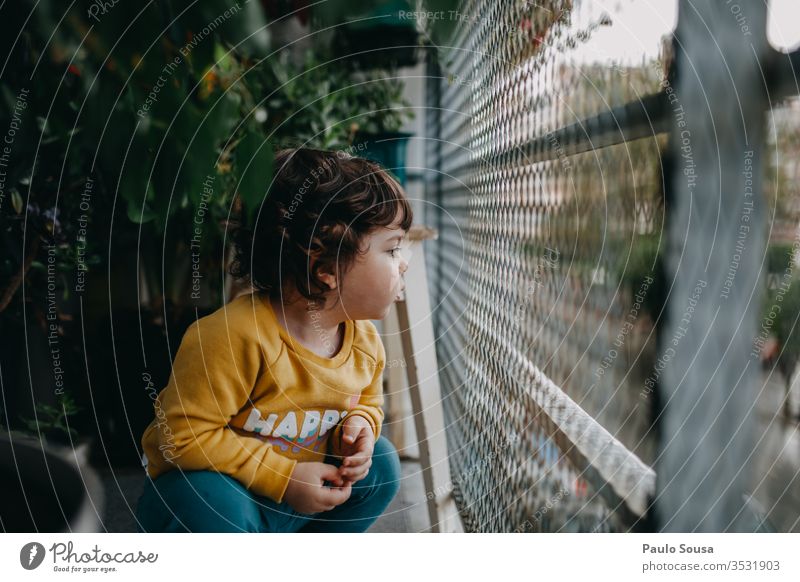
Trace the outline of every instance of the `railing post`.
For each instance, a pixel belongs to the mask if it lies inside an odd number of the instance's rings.
[[[656,514],[660,531],[749,531],[755,526],[746,519],[744,496],[748,471],[743,465],[752,453],[755,404],[760,361],[752,346],[761,310],[762,272],[766,238],[766,201],[762,195],[761,167],[766,96],[763,74],[769,50],[766,39],[767,4],[760,2],[729,3],[722,0],[681,0],[676,34],[677,74],[673,93],[669,89],[672,171],[667,200],[669,226],[666,260],[668,315],[660,336],[660,354],[666,363],[659,388],[659,454],[656,466],[657,477]]]

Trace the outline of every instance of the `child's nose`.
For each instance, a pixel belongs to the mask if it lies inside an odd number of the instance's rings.
[[[403,274],[407,271],[408,267],[408,262],[404,259],[402,259],[400,265],[400,270],[401,274]]]

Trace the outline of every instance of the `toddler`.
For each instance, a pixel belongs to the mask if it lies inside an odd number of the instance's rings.
[[[381,433],[383,417],[382,376],[386,353],[372,320],[383,319],[404,288],[402,277],[408,265],[400,253],[400,245],[412,222],[412,210],[399,184],[375,163],[337,152],[301,148],[277,152],[275,160],[276,176],[251,228],[240,227],[234,234],[236,257],[231,272],[236,277],[248,279],[253,290],[189,326],[177,352],[169,382],[155,401],[155,417],[142,436],[148,478],[136,512],[141,532],[224,532],[365,531],[379,516],[399,490],[400,466],[396,450]]]

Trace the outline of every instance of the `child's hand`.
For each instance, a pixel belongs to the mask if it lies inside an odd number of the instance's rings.
[[[341,478],[335,466],[319,462],[297,462],[284,495],[284,500],[295,510],[304,514],[312,514],[330,510],[346,501],[350,496],[353,487]],[[330,481],[335,487],[328,487],[324,485],[325,480]]]
[[[341,433],[342,439],[340,450],[343,458],[339,473],[346,485],[365,478],[372,463],[372,454],[374,449],[375,439],[373,430],[369,422],[361,416],[355,415],[345,419]]]

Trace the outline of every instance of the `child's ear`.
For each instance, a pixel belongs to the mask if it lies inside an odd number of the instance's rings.
[[[334,274],[319,272],[319,279],[328,285],[330,289],[336,289],[337,285],[337,280]]]
[[[319,279],[320,280],[329,286],[330,289],[336,289],[337,285],[337,277],[326,265],[320,268],[317,274]],[[314,263],[312,259],[312,269]]]

